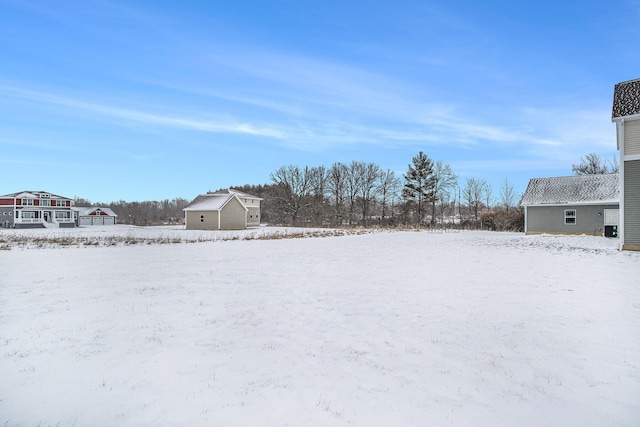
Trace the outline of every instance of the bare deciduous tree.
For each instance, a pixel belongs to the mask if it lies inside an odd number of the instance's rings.
[[[464,189],[462,194],[464,199],[467,203],[470,213],[473,213],[475,222],[478,220],[480,210],[482,205],[482,201],[485,194],[486,181],[482,179],[477,179],[472,177],[466,179],[466,185]]]
[[[508,212],[511,207],[515,206],[517,196],[513,185],[509,181],[508,179],[505,179],[500,189],[500,202],[502,207]]]
[[[346,184],[345,188],[346,190],[346,196],[348,204],[348,220],[350,225],[353,224],[355,217],[355,213],[357,206],[357,200],[362,184],[362,180],[366,166],[364,162],[352,161],[347,169]]]
[[[312,216],[313,221],[316,226],[322,225],[323,220],[326,208],[325,197],[327,190],[328,170],[323,166],[311,168],[309,172],[310,175],[311,199],[310,213]]]
[[[395,172],[389,168],[386,171],[382,172],[379,189],[381,200],[381,217],[384,221],[388,214],[388,208],[390,204],[393,205],[393,201],[397,194],[400,183],[400,180],[395,176]],[[391,212],[391,216],[393,216],[393,212]]]
[[[374,163],[367,163],[362,170],[362,176],[360,190],[359,194],[363,224],[367,226],[370,215],[371,207],[379,191],[379,182],[382,172],[379,166]]]
[[[572,165],[572,170],[575,175],[587,175],[600,174],[615,173],[619,172],[619,164],[616,158],[614,157],[613,161],[605,161],[597,153],[590,153],[580,159],[580,163]]]
[[[302,210],[308,203],[307,199],[311,188],[309,167],[302,169],[294,165],[287,166],[283,166],[271,174],[271,179],[274,185],[271,189],[271,193],[274,203],[274,208],[278,210],[289,219],[292,225],[297,225]]]
[[[431,224],[434,226],[436,217],[436,202],[448,200],[450,192],[453,189],[457,186],[457,176],[453,171],[450,165],[440,161],[435,161],[433,168],[433,189],[435,197],[432,198],[431,215],[432,215]]]
[[[493,189],[491,184],[485,181],[484,184],[484,199],[486,203],[485,204],[487,211],[489,211],[491,207],[492,201],[493,200],[492,193]]]
[[[342,163],[338,162],[332,165],[328,172],[327,185],[328,194],[330,195],[333,206],[334,225],[338,226],[342,224],[343,216],[345,194],[346,192],[346,183],[348,172],[347,166]]]

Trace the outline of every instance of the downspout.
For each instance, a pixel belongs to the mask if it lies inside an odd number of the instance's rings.
[[[618,149],[620,153],[619,170],[619,203],[618,236],[620,240],[619,249],[622,250],[624,246],[625,239],[624,226],[624,208],[625,210],[624,201],[624,163],[625,165],[624,156],[624,119],[616,122],[617,139]]]
[[[527,213],[528,207],[526,204],[524,207],[524,229],[525,235],[527,234],[528,230]]]

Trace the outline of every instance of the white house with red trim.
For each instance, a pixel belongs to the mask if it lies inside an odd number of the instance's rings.
[[[77,226],[116,225],[118,215],[111,209],[106,207],[73,207],[75,222]]]
[[[8,228],[71,228],[75,227],[75,223],[72,208],[73,201],[69,198],[42,191],[24,191],[0,196],[0,226]]]

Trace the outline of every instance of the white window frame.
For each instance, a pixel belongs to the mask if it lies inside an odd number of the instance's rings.
[[[22,206],[34,206],[34,199],[30,198],[23,198],[22,201]]]
[[[575,209],[568,209],[564,210],[564,224],[567,225],[576,225],[577,223],[577,213]]]

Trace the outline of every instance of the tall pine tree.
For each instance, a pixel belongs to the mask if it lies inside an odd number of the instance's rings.
[[[433,166],[433,162],[427,155],[420,151],[418,155],[412,158],[412,163],[408,165],[408,172],[404,175],[405,183],[402,193],[404,198],[415,203],[418,225],[422,224],[426,207],[435,200],[435,180]]]

